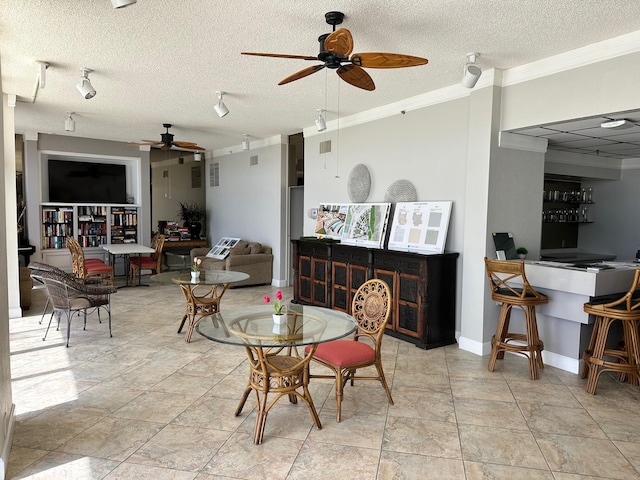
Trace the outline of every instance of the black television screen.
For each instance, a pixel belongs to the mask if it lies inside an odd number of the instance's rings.
[[[126,203],[126,165],[48,159],[49,202],[82,203],[115,203],[122,204]]]

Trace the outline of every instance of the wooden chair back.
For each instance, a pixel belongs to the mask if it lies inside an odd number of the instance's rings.
[[[151,247],[156,251],[152,256],[157,262],[156,273],[161,273],[162,269],[162,257],[163,249],[165,241],[165,234],[156,234],[152,240]]]
[[[87,278],[88,274],[86,267],[85,261],[84,252],[81,246],[78,241],[71,237],[66,237],[66,244],[71,254],[72,268],[73,273],[79,278]]]
[[[537,292],[529,283],[525,274],[525,265],[523,261],[500,260],[491,260],[486,257],[484,259],[487,274],[490,282],[490,286],[493,300],[501,302],[509,302],[513,303],[514,300],[520,300],[529,303],[544,303],[548,301],[547,297]]]
[[[360,286],[353,297],[351,314],[358,324],[354,339],[368,338],[372,343],[378,353],[382,340],[387,322],[391,313],[392,303],[391,293],[388,285],[383,280],[377,279],[371,279]]]
[[[607,313],[614,315],[627,314],[636,316],[640,314],[640,269],[636,269],[632,284],[628,292],[619,299],[609,303],[594,305],[590,305],[591,308],[597,308],[600,315],[608,316]]]

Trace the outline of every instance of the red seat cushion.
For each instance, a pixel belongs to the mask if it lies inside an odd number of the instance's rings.
[[[335,340],[333,341],[319,344],[314,354],[314,357],[337,366],[344,367],[375,360],[375,350],[369,345],[363,342],[359,342],[351,340]],[[308,351],[311,347],[306,347],[304,351]]]
[[[111,272],[113,271],[113,266],[109,265],[103,263],[101,264],[89,265],[85,264],[87,272],[90,273]]]
[[[132,266],[144,269],[153,269],[157,268],[157,260],[153,258],[149,257],[134,257],[129,260]]]

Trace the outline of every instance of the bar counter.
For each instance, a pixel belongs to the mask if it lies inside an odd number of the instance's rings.
[[[543,360],[545,364],[575,373],[579,373],[581,355],[588,345],[593,325],[593,319],[583,311],[583,304],[598,298],[610,295],[614,298],[618,298],[628,291],[634,278],[635,269],[640,268],[640,264],[631,262],[608,262],[588,264],[573,264],[544,261],[526,261],[525,271],[528,281],[537,291],[548,296],[549,303],[536,307],[537,318],[540,337],[544,343]],[[517,314],[514,308],[514,315],[521,315],[521,311]]]

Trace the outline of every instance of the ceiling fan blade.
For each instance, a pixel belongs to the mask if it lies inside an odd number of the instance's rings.
[[[287,77],[278,83],[278,85],[283,85],[291,82],[305,77],[323,69],[326,66],[323,64],[321,65],[316,65],[308,67],[293,74]]]
[[[397,68],[417,66],[427,64],[428,60],[425,58],[414,56],[401,54],[378,52],[355,53],[351,58],[352,64],[367,68]]]
[[[350,31],[344,28],[340,28],[328,36],[324,41],[324,49],[338,54],[345,57],[349,56],[353,50],[354,43]]]
[[[150,144],[159,144],[163,143],[161,141],[149,140],[144,139],[141,141],[146,142]]]
[[[197,145],[197,143],[196,142],[178,141],[174,141],[173,144],[179,146],[184,146]]]
[[[351,65],[344,65],[337,69],[338,75],[346,82],[354,86],[368,91],[372,91],[375,89],[375,85],[372,79],[366,71],[359,66]]]
[[[164,144],[159,148],[164,151],[171,150],[171,145],[168,145]]]
[[[316,56],[293,55],[283,54],[261,53],[251,52],[241,52],[242,55],[261,56],[270,57],[283,58],[294,59],[313,60],[317,60]]]

